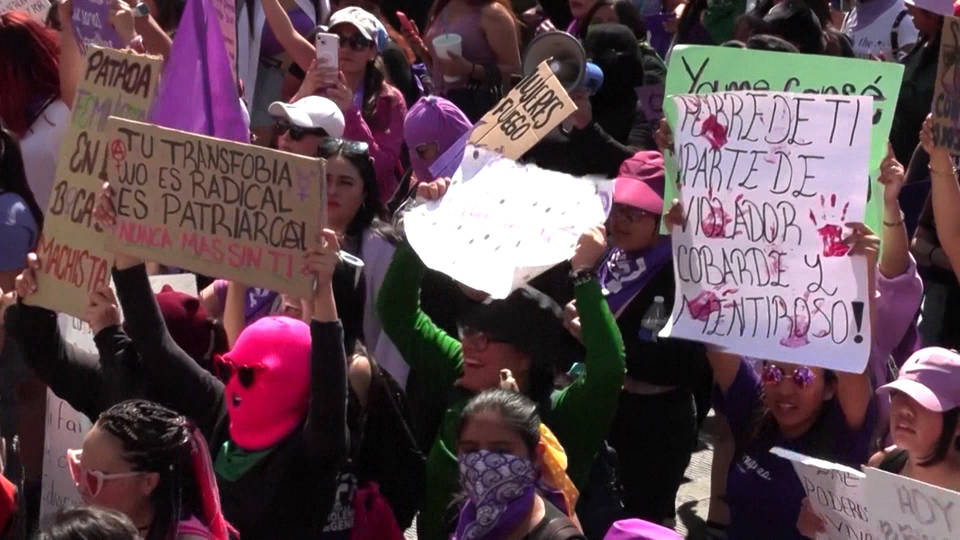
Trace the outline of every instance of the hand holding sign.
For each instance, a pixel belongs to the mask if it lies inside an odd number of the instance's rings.
[[[38,291],[36,272],[40,269],[40,264],[39,259],[36,253],[31,252],[27,254],[26,266],[22,272],[15,278],[15,291],[20,299],[26,298]]]
[[[571,266],[574,271],[589,271],[594,269],[604,254],[606,245],[606,238],[605,229],[601,224],[590,228],[581,235],[577,242],[574,255],[570,260]]]
[[[930,157],[929,165],[931,172],[938,172],[945,173],[953,169],[953,164],[948,150],[935,144],[933,132],[933,119],[931,113],[924,121],[920,135],[920,144]]]
[[[101,189],[97,194],[94,218],[103,231],[110,232],[115,228],[117,215],[114,203],[115,192],[109,182],[105,182],[101,185]],[[120,270],[127,269],[142,263],[142,260],[132,256],[116,253],[114,256],[114,263],[116,268]]]
[[[104,284],[90,294],[90,303],[82,319],[89,325],[94,335],[98,334],[102,329],[121,325],[121,318],[116,297],[112,289]]]

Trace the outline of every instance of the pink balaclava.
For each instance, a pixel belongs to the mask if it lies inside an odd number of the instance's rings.
[[[241,333],[233,349],[223,357],[223,361],[233,368],[225,388],[231,440],[242,449],[252,451],[263,450],[276,445],[293,432],[304,420],[309,404],[311,339],[309,326],[302,321],[287,317],[266,317],[254,322]]]
[[[432,181],[435,177],[428,171],[431,164],[420,158],[415,149],[422,144],[437,143],[439,157],[469,130],[472,128],[472,124],[463,112],[454,104],[446,99],[434,96],[426,96],[419,99],[409,110],[404,120],[404,138],[409,150],[411,165],[418,180],[422,182]]]

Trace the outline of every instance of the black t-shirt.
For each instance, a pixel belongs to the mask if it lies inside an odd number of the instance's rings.
[[[545,515],[541,521],[524,537],[524,540],[586,540],[586,538],[568,518],[568,517],[548,501],[544,500],[545,510]]]

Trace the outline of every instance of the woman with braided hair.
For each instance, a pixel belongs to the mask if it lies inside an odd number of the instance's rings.
[[[119,511],[128,516],[137,527],[141,538],[148,540],[226,540],[237,533],[223,518],[208,448],[201,433],[190,420],[163,406],[147,400],[127,400],[105,410],[84,439],[82,450],[67,450],[67,460],[72,478],[86,503]]]

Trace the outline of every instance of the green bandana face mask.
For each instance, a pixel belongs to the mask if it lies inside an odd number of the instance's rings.
[[[274,450],[272,448],[265,450],[254,452],[248,452],[237,447],[228,440],[224,442],[217,455],[214,466],[215,472],[220,476],[229,481],[235,482],[244,475],[264,458]]]

